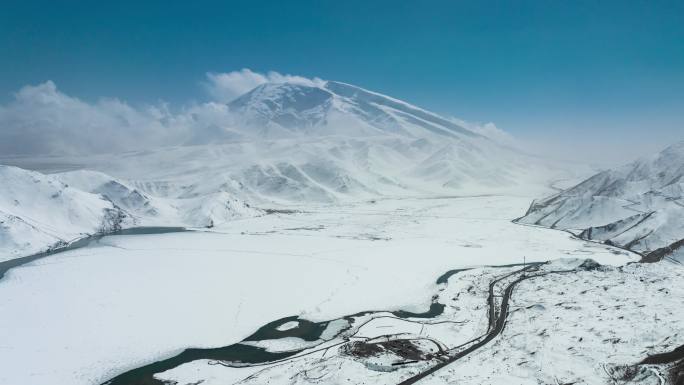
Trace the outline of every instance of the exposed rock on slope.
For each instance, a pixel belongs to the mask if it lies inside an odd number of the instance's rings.
[[[666,258],[684,263],[684,156],[684,141],[671,146],[656,155],[613,170],[608,170],[595,175],[576,186],[544,199],[534,201],[525,216],[518,220],[523,223],[570,230],[582,238],[613,244],[642,253],[645,261],[654,261]]]

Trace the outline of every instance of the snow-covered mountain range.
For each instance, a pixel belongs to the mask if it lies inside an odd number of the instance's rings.
[[[13,167],[0,166],[0,261],[36,252],[48,245],[66,243],[85,234],[110,231],[120,228],[126,219],[125,214],[101,196],[70,187],[55,177]]]
[[[0,179],[3,188],[0,208],[3,218],[0,240],[3,257],[41,250],[46,246],[95,232],[135,226],[213,226],[235,218],[262,214],[264,207],[306,202],[310,204],[369,199],[380,196],[455,195],[528,191],[547,192],[545,185],[551,175],[566,174],[568,169],[537,159],[484,132],[396,99],[344,83],[319,81],[310,83],[290,82],[262,84],[224,106],[229,113],[227,118],[217,119],[211,127],[198,128],[191,138],[170,146],[117,154],[89,154],[85,156],[35,156],[0,161],[35,171],[4,167]],[[31,211],[26,199],[37,187],[41,192],[41,210]],[[81,196],[87,198],[57,199],[62,196]],[[58,219],[63,225],[51,224]]]
[[[639,160],[619,168],[601,172],[573,187],[549,197],[533,202],[526,215],[518,220],[523,223],[570,230],[582,238],[616,245],[639,252],[644,255],[644,260],[655,261],[665,258],[684,262],[684,141],[671,146],[652,157]]]
[[[99,172],[83,170],[47,175],[15,167],[0,165],[0,251],[0,261],[40,252],[47,247],[65,245],[72,241],[85,236],[98,233],[107,233],[125,228],[140,226],[171,226],[204,227],[213,226],[238,217],[260,215],[262,211],[254,208],[223,191],[196,197],[169,199],[150,195],[122,180],[116,179]]]
[[[191,137],[177,143],[176,147],[155,148],[113,156],[90,154],[86,157],[21,159],[11,162],[22,167],[34,168],[31,162],[40,166],[62,162],[82,168],[94,169],[125,179],[167,179],[174,174],[187,176],[214,170],[211,180],[234,181],[245,194],[255,197],[290,200],[305,197],[320,201],[331,201],[345,196],[384,193],[396,193],[416,190],[429,191],[458,189],[462,191],[504,189],[542,183],[550,171],[558,171],[557,165],[551,165],[511,147],[491,132],[446,118],[396,99],[343,83],[322,81],[308,83],[288,82],[263,84],[232,101],[226,107],[230,112],[229,117],[217,118],[210,127],[197,128]]]

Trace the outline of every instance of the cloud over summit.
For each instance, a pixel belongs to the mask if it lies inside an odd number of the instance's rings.
[[[14,99],[5,105],[0,105],[0,155],[8,157],[17,156],[56,155],[82,155],[141,150],[169,146],[220,143],[245,140],[251,132],[239,127],[242,121],[225,103],[264,83],[291,83],[322,87],[326,81],[320,79],[281,74],[277,72],[260,73],[245,69],[237,71],[222,73],[208,73],[203,85],[209,96],[209,101],[198,103],[189,103],[174,109],[162,102],[151,105],[134,105],[115,98],[102,98],[93,102],[82,100],[64,93],[51,81],[23,87],[14,94]],[[492,125],[484,127],[460,123],[474,131],[485,130],[484,136],[504,135]]]
[[[223,73],[208,73],[203,85],[211,101],[185,105],[172,111],[164,102],[153,105],[134,106],[116,98],[104,98],[92,103],[68,95],[60,91],[55,83],[49,80],[41,84],[24,86],[14,94],[14,99],[5,105],[0,105],[0,155],[15,155],[82,154],[146,149],[151,147],[192,143],[205,143],[228,132],[233,124],[233,119],[225,103],[261,84],[290,82],[309,85],[325,83],[320,79],[311,79],[299,76],[281,74],[273,71],[264,74],[245,69]]]
[[[213,99],[220,102],[228,102],[258,86],[265,83],[282,83],[286,82],[309,85],[319,85],[324,83],[323,79],[315,78],[310,79],[305,77],[293,75],[284,75],[274,71],[263,74],[246,68],[241,70],[224,73],[206,73],[207,79],[204,83],[204,87]]]

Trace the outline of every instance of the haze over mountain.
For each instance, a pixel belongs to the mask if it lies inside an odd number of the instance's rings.
[[[115,108],[94,107],[61,94],[50,84],[20,91],[19,100],[37,106],[38,115],[15,116],[39,133],[55,119],[54,134],[65,131],[66,138],[53,143],[51,134],[41,138],[45,143],[35,143],[34,149],[44,149],[48,145],[66,145],[71,131],[65,125],[70,113],[77,113],[78,131],[96,145],[85,155],[20,156],[5,158],[4,162],[45,172],[61,172],[47,176],[13,167],[3,167],[2,184],[13,188],[4,193],[5,203],[0,208],[7,219],[3,221],[3,243],[22,246],[2,248],[7,250],[36,251],[50,244],[68,241],[83,234],[141,225],[212,226],[237,217],[259,215],[264,211],[254,208],[294,202],[326,203],[398,195],[488,193],[508,191],[546,191],[545,182],[550,175],[572,175],[566,168],[544,162],[510,146],[509,141],[496,130],[475,129],[396,99],[340,82],[289,78],[282,82],[261,84],[226,104],[207,104],[172,118],[162,116],[155,120],[139,119],[139,112],[114,102]],[[24,215],[25,195],[35,185],[52,191],[41,195],[45,210]],[[151,143],[146,136],[149,132],[165,136],[147,150],[117,153],[118,136],[125,136],[125,142]],[[78,193],[87,197],[79,207],[93,214],[89,217],[74,216],[66,201],[55,197]],[[31,228],[35,242],[22,241],[20,226]],[[51,211],[50,218],[72,224],[55,227],[41,217]],[[110,135],[115,135],[111,151],[91,152],[106,145]],[[208,108],[216,112],[211,120],[205,116]],[[138,121],[144,123],[140,128],[133,125]],[[54,204],[58,210],[47,209]]]
[[[13,157],[6,155],[5,162],[38,169],[47,164],[54,166],[55,160],[40,163],[43,154],[56,154],[82,167],[98,169],[105,172],[126,167],[126,160],[134,158],[146,162],[161,161],[162,154],[176,151],[178,159],[199,161],[205,155],[210,161],[206,167],[222,161],[226,166],[242,168],[241,174],[277,173],[273,168],[282,168],[295,159],[298,167],[318,170],[319,178],[362,178],[356,184],[360,190],[375,191],[378,183],[404,189],[403,179],[428,179],[443,187],[524,184],[517,177],[535,177],[529,168],[547,168],[536,159],[510,147],[511,140],[504,133],[489,126],[482,127],[448,119],[401,101],[347,84],[317,79],[286,78],[284,82],[262,84],[227,104],[209,103],[189,108],[176,115],[157,109],[144,112],[114,102],[93,106],[59,93],[52,83],[22,90],[15,104],[3,113],[13,119],[5,135],[12,135],[12,127],[28,127],[23,137],[32,144],[30,148],[14,147],[20,155]],[[102,164],[103,154],[145,147],[145,152],[130,153],[120,162]],[[220,145],[212,151],[189,150],[189,145]],[[212,159],[211,151],[221,152],[221,159]],[[351,186],[335,186],[322,189],[343,190]],[[89,148],[76,144],[68,151],[71,142],[84,142]],[[114,172],[119,177],[132,177],[128,172]],[[36,113],[27,114],[28,104]],[[240,155],[240,159],[231,159],[231,154]],[[339,170],[359,171],[347,174]],[[132,174],[139,167],[130,167]]]

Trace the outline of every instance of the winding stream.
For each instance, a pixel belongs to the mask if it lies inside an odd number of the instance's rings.
[[[307,346],[300,349],[283,352],[270,352],[262,348],[243,344],[243,342],[251,342],[278,339],[288,337],[296,337],[306,341],[318,341],[325,342],[321,338],[326,329],[335,321],[343,320],[347,321],[347,326],[336,331],[334,335],[329,336],[328,340],[335,338],[352,326],[355,318],[371,314],[382,313],[390,313],[398,318],[420,318],[427,319],[436,317],[442,314],[446,305],[436,302],[432,302],[429,309],[422,313],[416,313],[403,310],[391,311],[364,311],[333,320],[318,322],[314,322],[294,316],[282,318],[264,325],[251,335],[240,342],[224,347],[202,349],[198,348],[190,348],[173,357],[155,362],[123,373],[102,384],[105,385],[164,385],[163,381],[156,379],[154,375],[196,360],[211,360],[231,362],[237,365],[244,364],[265,364],[270,363],[291,357],[311,348],[311,346]],[[294,327],[283,329],[284,325],[294,323],[298,324]]]

